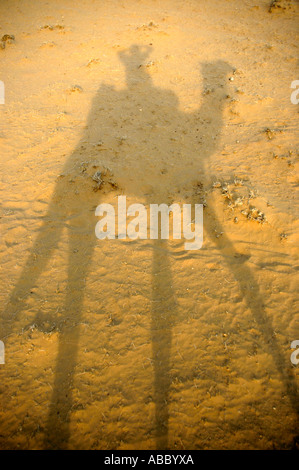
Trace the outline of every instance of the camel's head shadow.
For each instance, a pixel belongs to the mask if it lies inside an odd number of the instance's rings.
[[[205,97],[208,93],[215,92],[221,92],[217,99],[221,99],[224,104],[226,98],[229,93],[229,81],[233,81],[232,79],[234,74],[236,73],[236,69],[229,63],[223,60],[214,60],[216,61],[204,62],[200,63],[199,71],[202,78],[202,93]]]
[[[220,60],[218,60],[206,62],[201,62],[200,67],[201,73],[203,77],[210,76],[214,77],[219,79],[224,78],[229,75],[233,74],[236,70],[231,64],[226,61],[218,59]]]

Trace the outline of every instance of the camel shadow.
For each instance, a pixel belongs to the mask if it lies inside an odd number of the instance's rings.
[[[227,76],[232,73],[232,66],[222,61],[202,64],[201,68],[205,90],[200,107],[193,113],[180,112],[178,98],[173,92],[154,86],[145,61],[153,48],[135,45],[118,55],[125,67],[126,77],[126,87],[119,91],[108,85],[102,83],[93,101],[83,136],[66,163],[62,173],[58,178],[51,202],[29,257],[11,296],[2,318],[2,336],[24,324],[23,315],[27,298],[43,272],[57,247],[63,230],[67,230],[69,236],[67,285],[65,293],[64,315],[56,321],[59,339],[52,396],[45,428],[44,448],[49,449],[66,449],[70,438],[70,422],[73,399],[72,394],[80,335],[80,324],[84,312],[83,305],[85,284],[97,240],[94,231],[96,220],[92,209],[110,192],[121,188],[123,194],[141,198],[148,203],[166,203],[169,199],[169,187],[173,188],[171,197],[181,193],[186,185],[192,184],[196,172],[205,186],[209,183],[208,160],[217,149],[223,124],[223,113],[227,95]],[[169,260],[169,246],[166,240],[153,240],[151,336],[154,374],[155,436],[157,449],[167,449],[169,445],[169,405],[171,385],[170,366],[173,327],[176,322],[176,300],[172,288],[172,277]],[[294,409],[298,412],[298,397],[293,375],[289,375],[279,345],[273,338],[273,327],[263,308],[258,286],[249,268],[236,259],[225,259],[238,281],[244,298],[266,340]],[[209,207],[205,214],[204,224],[208,236],[212,237],[212,224],[216,219],[213,208]],[[45,319],[42,312],[35,317],[34,324],[43,331]],[[233,243],[224,235],[217,244],[220,251],[225,243],[233,249]],[[93,176],[100,171],[105,184],[99,189]],[[255,294],[253,301],[246,283],[250,283]],[[201,203],[194,197],[194,203]]]

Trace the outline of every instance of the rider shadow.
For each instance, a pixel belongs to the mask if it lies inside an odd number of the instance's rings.
[[[70,437],[70,420],[73,401],[72,392],[78,353],[85,284],[97,240],[94,231],[96,220],[92,209],[99,204],[99,195],[105,203],[105,195],[119,186],[123,194],[141,198],[148,203],[167,203],[169,199],[169,188],[173,188],[171,197],[182,193],[184,189],[194,181],[194,175],[198,174],[204,187],[209,182],[208,159],[216,151],[223,125],[223,112],[227,96],[227,76],[232,73],[232,66],[222,61],[202,64],[204,90],[201,107],[191,113],[185,113],[179,110],[177,96],[171,91],[154,87],[145,62],[153,48],[133,46],[128,50],[118,54],[124,64],[126,75],[126,88],[119,91],[108,85],[101,85],[93,101],[83,136],[66,163],[62,173],[58,179],[47,213],[28,260],[12,293],[4,317],[4,332],[16,327],[13,323],[22,321],[21,315],[25,308],[25,302],[47,265],[59,243],[63,230],[67,228],[69,238],[68,277],[65,295],[64,315],[57,320],[59,342],[52,395],[45,432],[44,448],[61,449],[67,448]],[[172,278],[169,259],[169,246],[166,240],[153,240],[151,336],[154,368],[155,436],[157,449],[167,449],[169,444],[169,397],[171,388],[170,363],[172,340],[172,329],[176,322],[176,302],[172,287]],[[278,344],[273,338],[273,326],[261,306],[259,289],[248,266],[226,257],[227,264],[239,282],[241,291],[267,342],[294,409],[298,410],[298,401],[294,378],[286,373],[287,368]],[[209,206],[204,225],[208,235],[214,239],[214,226],[216,218],[213,209]],[[105,184],[98,192],[92,175],[101,170]],[[219,250],[225,244],[233,249],[233,243],[224,235],[218,243]],[[44,315],[37,315],[33,322],[43,331]],[[252,285],[249,293],[244,278]],[[255,301],[251,299],[252,288],[255,294]],[[195,198],[193,203],[201,203]]]

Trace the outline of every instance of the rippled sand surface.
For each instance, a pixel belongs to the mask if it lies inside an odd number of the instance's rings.
[[[298,446],[299,368],[291,362],[291,342],[299,339],[298,300],[298,106],[291,103],[291,83],[298,78],[298,2],[290,1],[273,2],[266,0],[197,1],[111,0],[54,1],[2,0],[0,6],[0,79],[5,85],[5,104],[0,104],[1,200],[0,276],[1,292],[0,340],[5,344],[5,364],[0,364],[0,449],[288,449]],[[119,195],[126,195],[129,204],[204,204],[204,240],[201,250],[185,251],[184,240],[97,240],[95,208],[102,203],[116,204]],[[103,183],[94,181],[98,171]]]

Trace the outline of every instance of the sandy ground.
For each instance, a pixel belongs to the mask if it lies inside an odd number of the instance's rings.
[[[0,105],[1,193],[1,304],[0,339],[5,343],[6,361],[0,368],[0,449],[290,449],[298,444],[298,392],[299,368],[290,362],[291,342],[299,338],[298,311],[298,143],[298,105],[290,103],[291,81],[298,79],[298,1],[276,2],[269,13],[269,0],[169,0],[53,1],[2,0],[0,4],[0,35],[13,34],[16,40],[6,40],[0,50],[0,78],[5,84],[5,105]],[[204,203],[204,244],[200,251],[185,251],[184,240],[97,240],[94,233],[96,206],[103,202],[114,204],[118,195],[126,195],[129,203]],[[101,170],[104,182],[98,191],[92,175]]]

